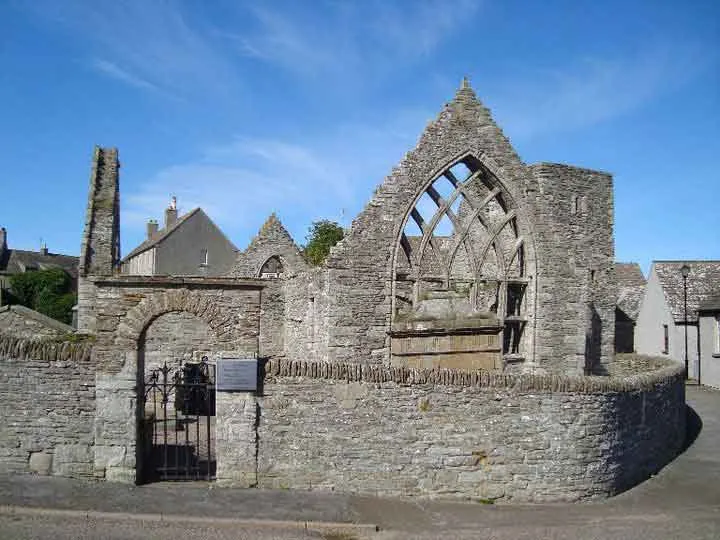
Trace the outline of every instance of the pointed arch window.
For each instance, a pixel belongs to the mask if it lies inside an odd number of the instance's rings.
[[[277,278],[281,277],[284,271],[283,264],[279,256],[274,255],[269,258],[262,266],[259,273],[259,277],[264,279]]]
[[[495,177],[480,161],[470,156],[449,166],[433,179],[416,198],[409,211],[399,241],[394,271],[394,314],[398,316],[418,309],[419,304],[434,296],[450,298],[456,311],[464,314],[492,313],[503,326],[503,353],[520,354],[523,331],[527,321],[526,290],[528,281],[526,269],[525,240],[519,229],[517,211],[511,199]]]

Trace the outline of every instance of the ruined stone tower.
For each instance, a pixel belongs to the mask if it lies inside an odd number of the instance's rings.
[[[94,332],[94,286],[87,281],[89,276],[108,276],[112,274],[120,260],[119,176],[118,152],[116,148],[103,148],[96,146],[94,152],[90,180],[89,192],[79,265],[78,294],[78,332]]]

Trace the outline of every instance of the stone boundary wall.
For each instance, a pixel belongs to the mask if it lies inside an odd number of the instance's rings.
[[[265,488],[319,489],[378,495],[469,498],[517,502],[571,501],[614,495],[651,476],[677,455],[685,439],[685,400],[682,368],[657,358],[647,362],[657,369],[626,377],[507,375],[484,372],[463,372],[288,361],[280,359],[267,362],[262,395],[258,396],[257,443],[258,453],[257,486]]]
[[[0,414],[3,420],[0,430],[0,469],[11,473],[30,472],[75,477],[93,477],[93,457],[95,406],[95,371],[91,361],[92,345],[81,343],[32,341],[4,336],[0,336]]]

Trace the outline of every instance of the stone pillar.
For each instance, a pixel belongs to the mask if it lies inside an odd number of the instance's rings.
[[[136,481],[137,402],[137,365],[135,352],[126,352],[122,370],[118,374],[96,373],[95,449],[94,472],[96,477],[118,482],[131,483]]]
[[[108,276],[113,274],[120,260],[119,176],[119,165],[117,149],[96,147],[94,153],[90,181],[85,223],[81,246],[78,273],[78,332],[91,333],[95,331],[94,312],[94,285],[86,279],[90,276]]]
[[[254,394],[245,392],[216,392],[216,439],[217,479],[218,483],[240,487],[253,487],[257,485],[257,426],[259,409]]]

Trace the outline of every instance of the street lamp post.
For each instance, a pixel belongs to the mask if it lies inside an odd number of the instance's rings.
[[[683,278],[684,300],[684,332],[685,344],[684,351],[685,373],[685,379],[687,379],[689,375],[688,346],[688,332],[687,327],[688,323],[687,314],[687,279],[691,269],[689,265],[683,264],[680,270]]]

